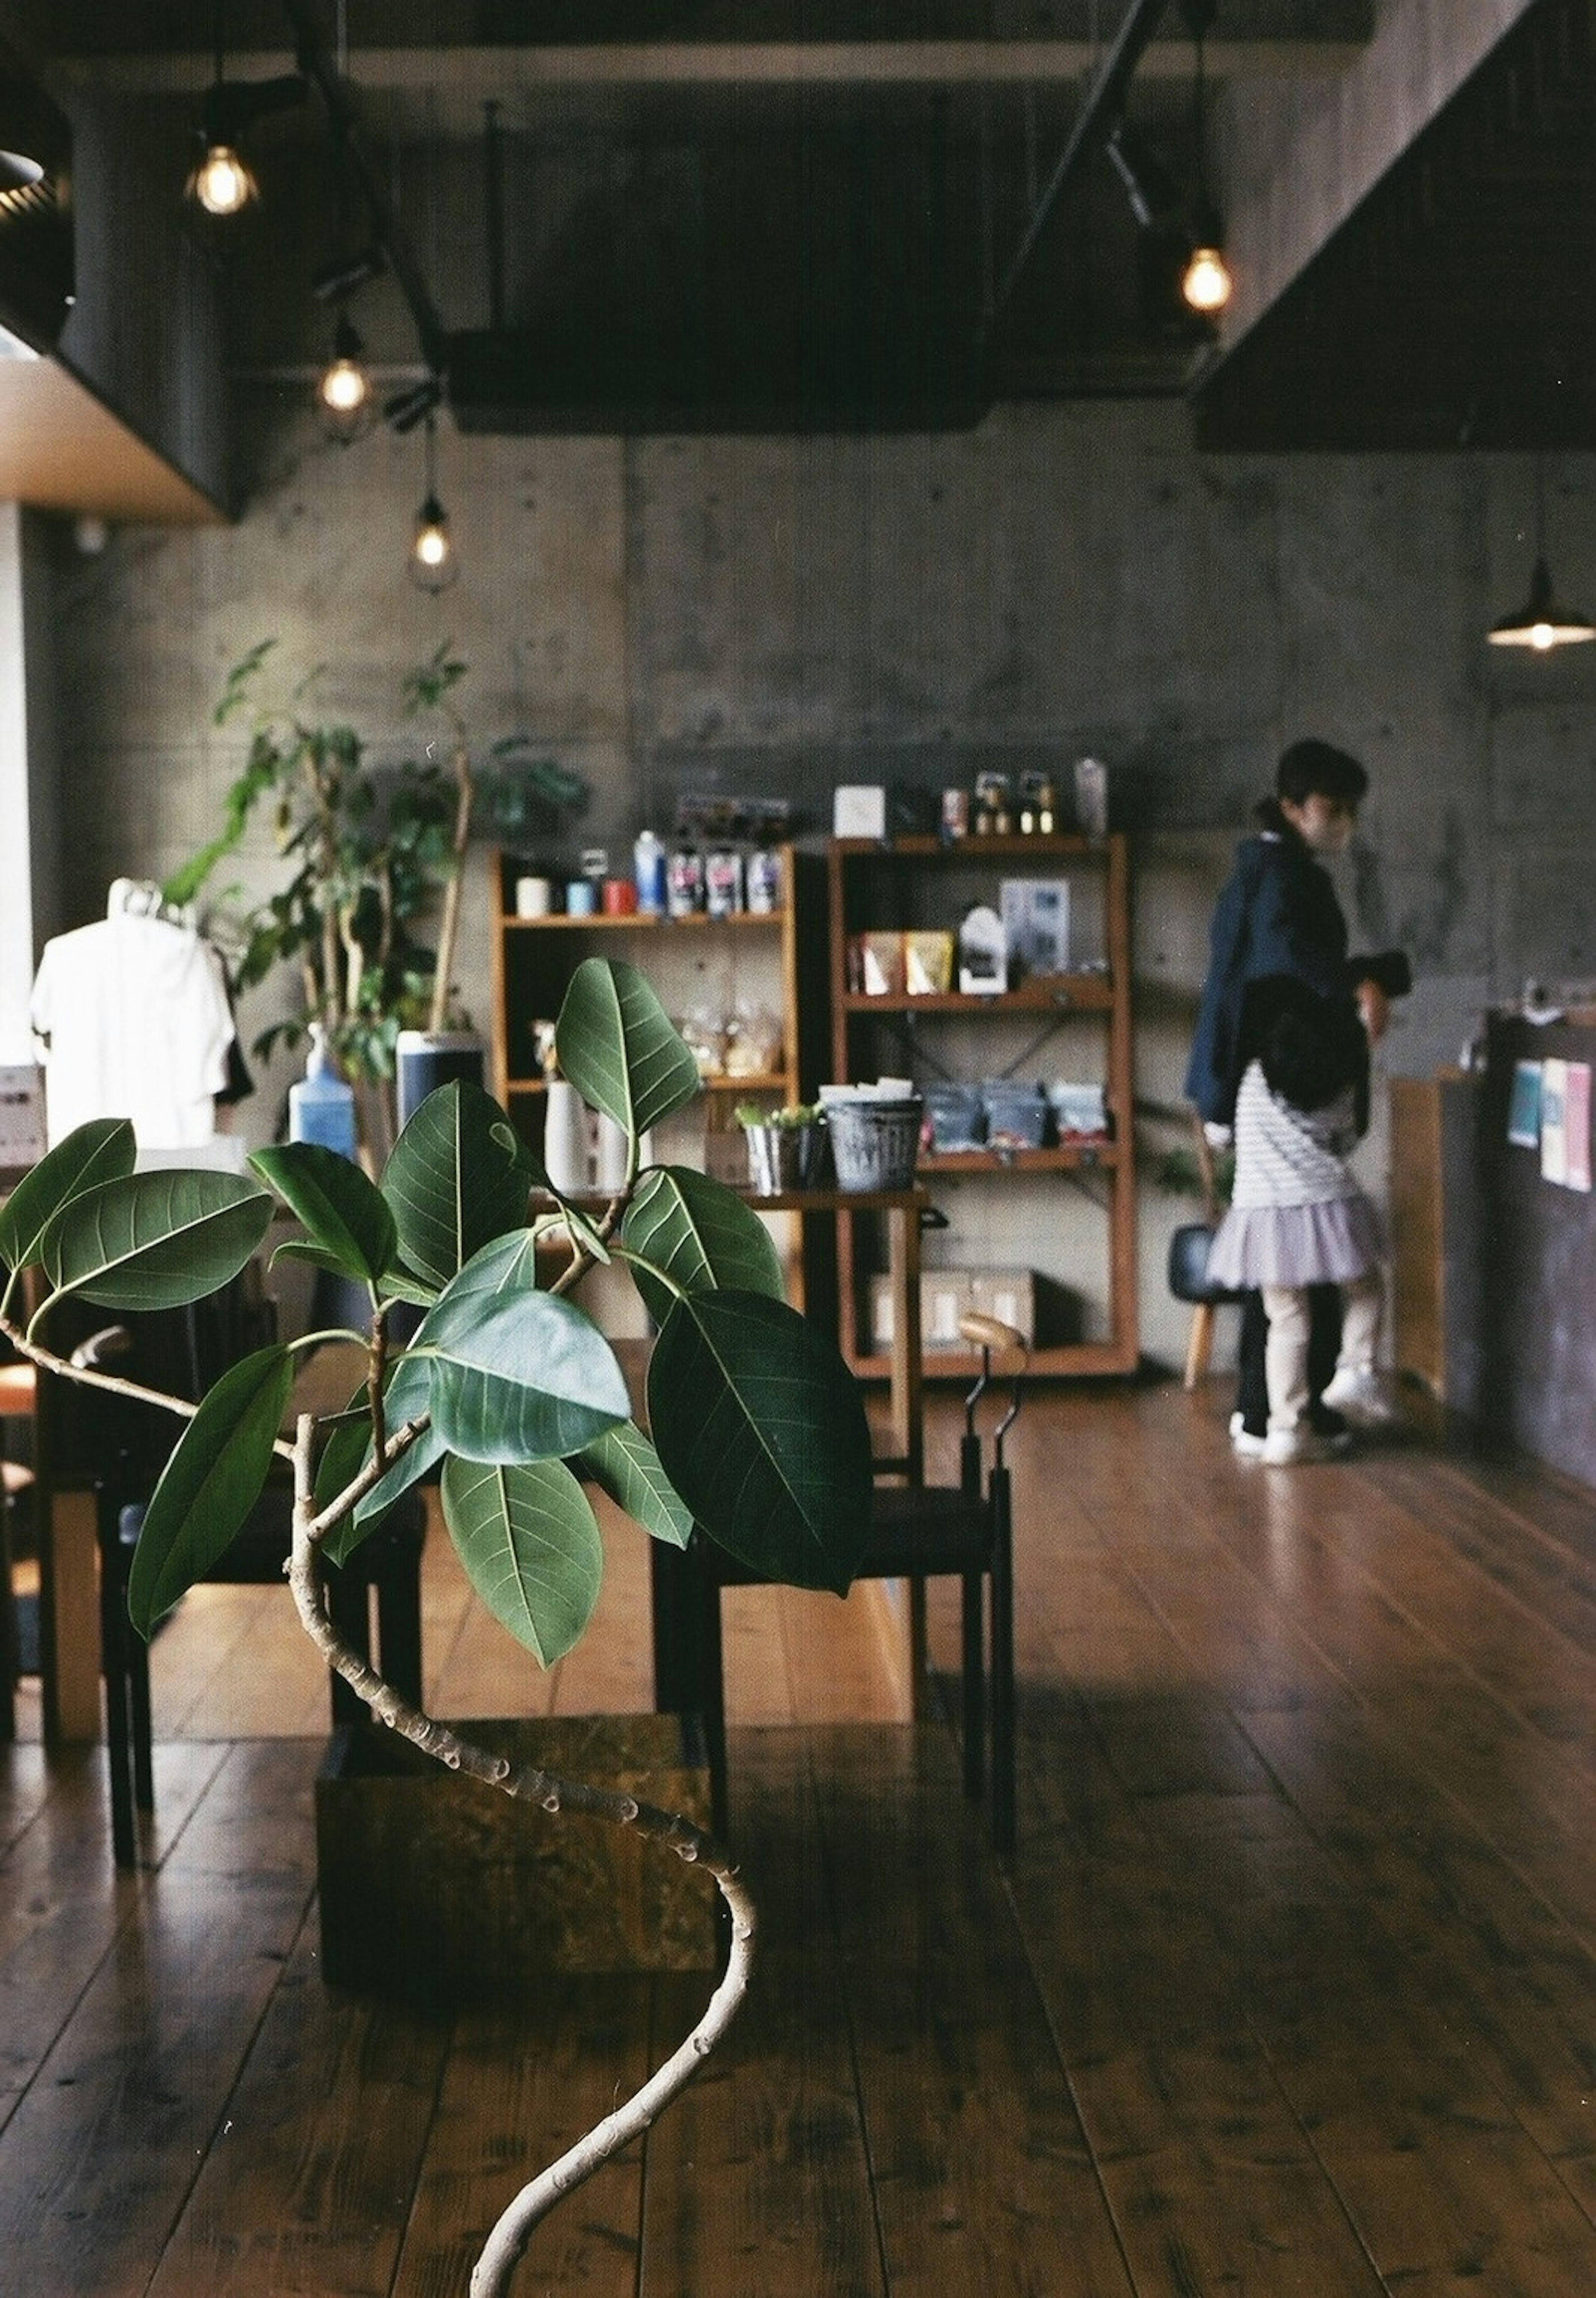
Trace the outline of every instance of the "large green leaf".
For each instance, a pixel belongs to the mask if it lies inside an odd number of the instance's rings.
[[[701,1087],[696,1062],[669,1020],[645,976],[633,964],[593,958],[583,961],[571,979],[557,1024],[556,1039],[559,1069],[591,1106],[611,1117],[633,1139],[697,1095]]]
[[[429,1341],[432,1421],[450,1451],[467,1459],[504,1464],[565,1457],[593,1441],[605,1428],[629,1417],[630,1403],[623,1375],[608,1343],[585,1314],[563,1299],[543,1292],[506,1295],[459,1329]]]
[[[392,1363],[384,1393],[385,1427],[391,1431],[432,1411],[432,1346],[471,1328],[487,1307],[536,1289],[535,1243],[530,1232],[517,1228],[484,1246],[438,1297],[413,1336],[410,1350]],[[343,1562],[412,1486],[435,1470],[449,1449],[437,1427],[426,1428],[404,1455],[362,1497],[351,1517],[328,1538],[327,1551],[335,1561]],[[318,1504],[325,1506],[370,1460],[369,1419],[360,1435],[340,1431],[327,1450],[318,1487]],[[364,1409],[367,1392],[363,1386],[357,1401]]]
[[[783,1303],[756,1294],[708,1292],[689,1295],[674,1304],[654,1347],[648,1380],[649,1425],[669,1481],[706,1533],[765,1578],[846,1593],[868,1533],[872,1473],[870,1438],[857,1385],[821,1329]]]
[[[211,1387],[167,1463],[146,1512],[128,1576],[128,1606],[134,1626],[147,1638],[157,1622],[224,1553],[261,1493],[292,1388],[294,1367],[289,1350],[279,1346],[260,1351],[231,1368]]]
[[[127,1119],[106,1119],[87,1122],[65,1137],[17,1186],[0,1210],[0,1259],[12,1270],[29,1266],[36,1253],[42,1233],[54,1214],[67,1203],[106,1181],[125,1178],[134,1171],[136,1152],[134,1128]]]
[[[577,1480],[558,1459],[517,1466],[487,1466],[451,1458],[445,1465],[441,1486],[445,1520],[471,1583],[494,1616],[546,1666],[565,1654],[578,1640],[591,1616],[601,1578],[602,1548],[593,1513]]]
[[[650,1535],[678,1548],[685,1548],[693,1528],[693,1517],[669,1483],[654,1445],[630,1422],[610,1428],[574,1458],[578,1474],[590,1477]]]
[[[446,1285],[482,1245],[524,1223],[529,1191],[526,1172],[506,1114],[486,1092],[467,1081],[457,1080],[438,1088],[423,1102],[400,1136],[384,1172],[380,1189],[395,1219],[402,1261],[416,1276],[436,1285]]]
[[[785,1292],[781,1265],[770,1233],[756,1213],[733,1191],[696,1170],[670,1166],[651,1169],[641,1180],[624,1217],[621,1234],[626,1246],[668,1273],[677,1288],[690,1292],[716,1288],[743,1290],[781,1299]],[[649,1310],[657,1323],[664,1322],[677,1294],[643,1267],[633,1265],[633,1276]]]
[[[38,1256],[54,1289],[75,1293],[95,1305],[134,1310],[180,1306],[217,1290],[235,1277],[258,1247],[273,1215],[273,1198],[238,1176],[215,1170],[161,1170],[106,1182],[64,1205],[51,1219],[38,1243]]]
[[[260,1149],[250,1157],[251,1166],[276,1190],[303,1226],[320,1264],[359,1282],[375,1285],[393,1262],[397,1250],[397,1228],[389,1203],[358,1165],[318,1144],[299,1143]]]

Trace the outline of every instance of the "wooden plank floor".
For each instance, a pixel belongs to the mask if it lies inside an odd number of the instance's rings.
[[[517,2290],[632,2298],[1586,2298],[1596,2271],[1596,1500],[1525,1466],[1477,1461],[1426,1434],[1327,1467],[1274,1472],[1231,1459],[1218,1391],[1194,1401],[1172,1387],[1049,1390],[1026,1412],[1017,1455],[1022,1744],[1019,1860],[1005,1878],[959,1793],[953,1746],[939,1725],[904,1724],[862,1616],[761,1591],[732,1629],[733,1835],[764,1905],[763,1958],[746,2013],[683,2100],[540,2231]],[[330,1995],[319,1980],[310,1807],[325,1694],[271,1591],[203,1591],[157,1644],[158,1816],[137,1877],[113,1876],[98,1762],[0,1748],[0,2297],[463,2298],[473,2243],[509,2190],[684,2032],[706,1992],[698,1978],[561,1981],[542,2007],[433,2019]],[[565,1669],[540,1680],[469,1612],[444,1560],[428,1564],[427,1634],[434,1702],[459,1715],[645,1706],[646,1593],[635,1555],[613,1572],[601,1632]]]

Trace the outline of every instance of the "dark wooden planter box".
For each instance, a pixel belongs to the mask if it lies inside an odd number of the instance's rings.
[[[709,1877],[624,1828],[573,1813],[550,1814],[451,1772],[382,1728],[366,1723],[335,1732],[315,1787],[324,1978],[331,1986],[439,2007],[546,1985],[551,1973],[703,1970],[715,1967],[717,1896]],[[619,1790],[707,1826],[710,1789],[693,1725],[674,1715],[468,1722],[459,1728],[482,1745],[570,1779]]]

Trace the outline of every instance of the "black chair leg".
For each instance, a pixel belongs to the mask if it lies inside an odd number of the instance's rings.
[[[385,1680],[414,1707],[421,1707],[423,1688],[420,1586],[420,1558],[418,1548],[414,1554],[399,1554],[387,1565],[376,1584],[380,1666]]]
[[[710,1778],[712,1829],[716,1835],[724,1838],[728,1829],[729,1796],[720,1581],[713,1566],[691,1549],[687,1551],[693,1566],[696,1618],[692,1638],[695,1679],[695,1702],[702,1724]],[[704,1535],[695,1532],[694,1546]]]
[[[992,1787],[991,1825],[994,1845],[1000,1856],[1013,1856],[1016,1841],[1016,1713],[1011,1492],[1008,1468],[995,1468],[991,1484],[993,1525],[991,1653]]]
[[[129,1648],[133,1632],[127,1613],[127,1571],[120,1529],[120,1509],[111,1487],[103,1483],[95,1487],[96,1531],[100,1568],[100,1626],[106,1718],[106,1748],[111,1803],[113,1857],[118,1867],[131,1868],[136,1865],[137,1848],[134,1806],[135,1761],[129,1677]]]
[[[986,1767],[986,1699],[984,1586],[982,1575],[970,1574],[962,1578],[962,1654],[963,1783],[966,1797],[978,1801],[984,1792]]]

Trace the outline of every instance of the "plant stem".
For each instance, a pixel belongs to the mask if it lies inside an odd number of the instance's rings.
[[[465,859],[468,844],[474,798],[470,751],[461,733],[458,737],[451,761],[458,791],[452,840],[453,866],[444,888],[428,1029],[435,1035],[445,1029],[461,904]]]
[[[519,1798],[535,1801],[550,1814],[568,1810],[607,1818],[709,1872],[731,1917],[731,1943],[725,1969],[694,2029],[635,2093],[520,2189],[492,2228],[471,2276],[470,2298],[508,2298],[511,2277],[535,2227],[555,2204],[644,2129],[685,2086],[731,2023],[747,1990],[753,1961],[757,1910],[737,1870],[712,1839],[684,1818],[614,1790],[565,1781],[529,1765],[516,1766],[439,1724],[403,1699],[340,1638],[327,1614],[320,1566],[319,1538],[345,1511],[341,1501],[316,1517],[313,1494],[313,1418],[301,1416],[294,1447],[295,1495],[290,1586],[302,1624],[322,1657],[371,1708],[375,1717],[442,1765]]]

